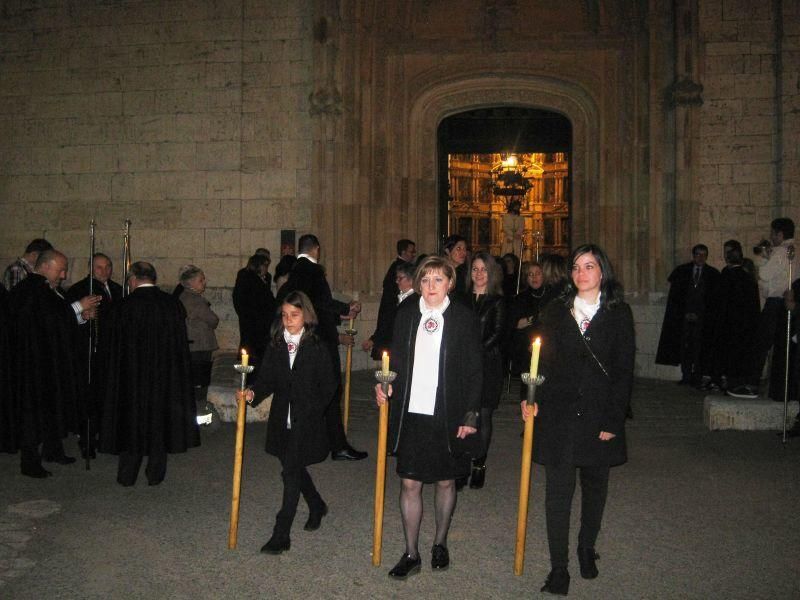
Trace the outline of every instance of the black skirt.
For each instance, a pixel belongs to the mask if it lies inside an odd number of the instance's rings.
[[[467,454],[457,458],[452,457],[448,444],[448,434],[444,418],[440,414],[438,400],[434,416],[415,413],[406,413],[403,418],[402,430],[397,451],[397,473],[400,477],[428,483],[454,479],[468,475],[470,471],[470,458]]]

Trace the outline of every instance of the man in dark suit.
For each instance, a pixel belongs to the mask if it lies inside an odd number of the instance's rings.
[[[185,452],[188,448],[200,445],[195,402],[192,388],[189,348],[185,323],[185,309],[178,299],[155,287],[156,271],[150,263],[138,262],[131,266],[128,282],[131,293],[115,306],[101,335],[98,357],[103,374],[102,391],[103,406],[100,447],[102,451],[119,454],[117,481],[122,486],[132,486],[136,481],[144,455],[148,456],[146,475],[149,485],[158,485],[165,478],[168,453]]]
[[[709,249],[704,244],[698,244],[692,248],[692,261],[677,267],[669,277],[670,287],[664,319],[656,357],[656,364],[675,365],[681,364],[682,377],[679,383],[697,385],[701,383],[704,368],[708,361],[703,353],[713,346],[707,338],[710,332],[706,324],[705,314],[714,298],[720,275],[718,270],[706,264]]]
[[[366,352],[371,351],[371,357],[375,360],[381,360],[383,351],[388,351],[390,347],[396,313],[401,303],[414,293],[413,286],[415,267],[412,263],[408,262],[397,264],[397,260],[391,268],[395,273],[395,286],[398,290],[397,294],[387,298],[387,289],[385,285],[379,309],[377,323],[375,331],[371,337],[362,343],[362,350]]]
[[[122,300],[123,292],[122,286],[111,280],[113,265],[111,259],[103,253],[95,253],[92,260],[92,278],[90,291],[90,277],[88,276],[72,285],[64,296],[71,303],[91,294],[98,296],[101,300],[97,308],[96,319],[80,327],[80,333],[76,338],[76,353],[80,357],[90,356],[89,392],[86,397],[86,415],[89,420],[87,435],[87,423],[82,424],[79,442],[83,458],[88,451],[91,457],[95,458],[96,440],[99,423],[99,407],[97,401],[97,379],[95,354],[98,344],[101,324],[107,319],[113,305]],[[92,444],[86,445],[87,436],[92,440]]]
[[[361,304],[355,300],[347,304],[333,298],[324,270],[318,263],[320,255],[320,244],[318,238],[311,233],[300,237],[298,244],[299,254],[286,282],[280,289],[277,300],[279,306],[290,291],[302,291],[309,297],[317,314],[318,322],[316,333],[330,353],[337,378],[338,388],[325,413],[327,431],[333,460],[360,460],[367,457],[367,453],[356,450],[347,442],[342,423],[340,400],[341,390],[341,366],[338,349],[341,340],[351,345],[354,341],[348,336],[340,336],[337,327],[342,317],[353,318],[361,311]]]

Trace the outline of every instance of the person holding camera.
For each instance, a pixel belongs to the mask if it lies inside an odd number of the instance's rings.
[[[762,371],[768,354],[773,345],[777,348],[786,349],[786,335],[785,328],[779,329],[778,324],[783,319],[786,309],[784,305],[784,294],[788,288],[789,253],[794,251],[794,235],[795,225],[790,218],[777,218],[772,221],[769,244],[765,241],[754,248],[755,260],[759,270],[759,288],[764,302],[761,314],[758,341],[757,367],[759,375]],[[783,401],[783,377],[785,366],[784,353],[775,351],[773,355],[770,379],[769,397],[777,401]]]

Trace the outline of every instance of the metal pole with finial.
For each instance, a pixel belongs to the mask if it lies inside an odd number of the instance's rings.
[[[782,439],[783,444],[787,444],[787,428],[786,423],[788,415],[789,387],[790,357],[791,331],[791,323],[792,317],[791,310],[787,310],[786,340],[785,351],[784,388],[784,405],[783,416]],[[788,276],[788,290],[792,290],[792,270],[795,250],[794,245],[787,246]]]

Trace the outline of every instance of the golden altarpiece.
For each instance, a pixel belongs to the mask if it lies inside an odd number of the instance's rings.
[[[469,243],[472,251],[485,250],[496,256],[511,252],[519,256],[521,244],[519,240],[524,239],[523,260],[530,260],[543,253],[568,254],[570,246],[569,233],[569,162],[567,153],[535,153],[501,154],[448,154],[449,192],[449,233],[462,235]],[[510,190],[510,182],[516,182],[516,190]]]

